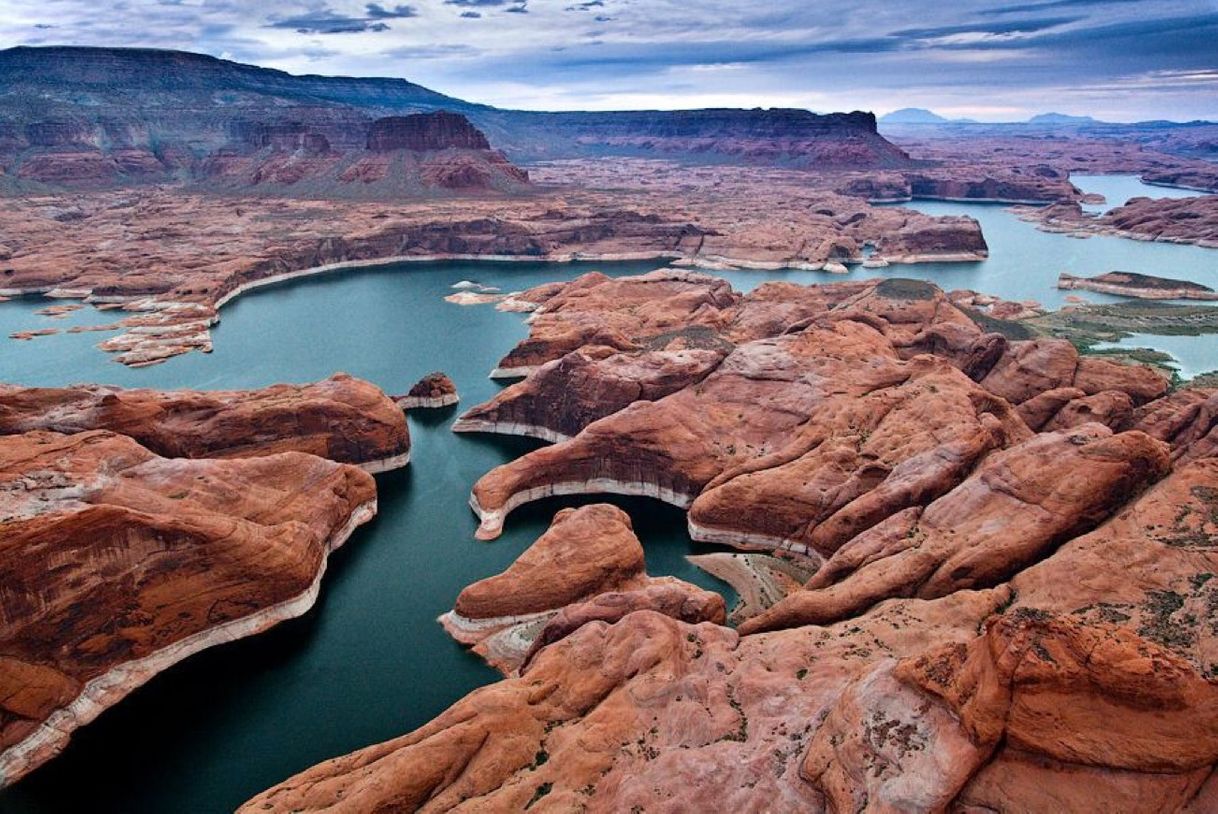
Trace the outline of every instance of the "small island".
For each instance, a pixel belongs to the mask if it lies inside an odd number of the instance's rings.
[[[1059,277],[1057,288],[1062,289],[1078,289],[1142,299],[1163,300],[1187,299],[1194,300],[1218,300],[1218,293],[1211,288],[1195,282],[1122,271],[1114,271],[1091,278],[1079,277],[1063,272]]]

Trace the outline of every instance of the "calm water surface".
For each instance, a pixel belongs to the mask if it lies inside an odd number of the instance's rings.
[[[252,639],[207,651],[166,672],[75,735],[67,752],[0,796],[2,814],[59,814],[63,812],[221,812],[318,761],[405,733],[433,717],[462,695],[498,676],[448,638],[435,622],[465,585],[503,569],[544,530],[556,509],[586,500],[550,499],[521,508],[509,517],[503,537],[489,545],[472,539],[477,523],[465,503],[472,483],[485,472],[536,445],[530,440],[452,434],[448,429],[457,409],[410,415],[414,461],[406,471],[379,476],[380,514],[333,557],[320,600],[311,613]],[[399,393],[430,370],[443,369],[457,382],[464,408],[491,397],[499,387],[485,377],[500,356],[527,332],[520,315],[442,302],[454,283],[467,278],[511,291],[595,269],[617,275],[650,270],[655,263],[573,265],[450,263],[404,266],[295,281],[249,293],[225,308],[212,355],[190,354],[142,371],[123,368],[92,346],[107,334],[56,335],[21,344],[5,338],[13,330],[105,323],[115,316],[86,309],[56,321],[32,313],[47,302],[28,298],[0,305],[0,380],[34,386],[88,381],[145,387],[238,388],[317,380],[341,369]],[[1040,232],[996,206],[919,202],[915,208],[934,214],[969,214],[981,220],[993,256],[983,263],[927,265],[853,271],[855,277],[901,275],[1059,306],[1065,299],[1053,286],[1060,271],[1089,275],[1119,269],[1194,279],[1218,287],[1218,251],[1101,237],[1079,240]],[[694,550],[679,511],[650,500],[614,499],[631,512],[653,574],[672,574],[724,592],[727,587],[688,565],[683,557]],[[1218,368],[1215,337],[1142,337],[1136,342],[1177,354],[1192,372]],[[1123,178],[1076,179],[1081,187],[1106,194],[1113,206],[1134,195],[1170,193]],[[817,272],[723,273],[741,291],[773,278],[808,283],[840,279]],[[1096,302],[1116,298],[1086,294]]]

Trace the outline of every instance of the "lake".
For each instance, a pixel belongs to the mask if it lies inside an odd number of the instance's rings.
[[[478,523],[466,504],[471,484],[486,471],[537,445],[528,439],[453,434],[447,429],[460,410],[489,398],[501,387],[486,377],[499,358],[527,332],[521,315],[443,302],[453,284],[466,278],[511,291],[597,269],[613,275],[649,271],[656,263],[578,264],[455,262],[402,265],[298,280],[250,292],[224,308],[212,355],[194,353],[139,371],[122,367],[92,346],[107,334],[63,334],[21,343],[5,338],[13,330],[110,322],[115,315],[84,309],[58,321],[33,314],[48,302],[29,298],[0,304],[0,380],[35,386],[91,382],[164,388],[241,388],[320,379],[340,370],[374,381],[390,393],[400,393],[431,370],[444,370],[456,381],[463,402],[459,408],[411,413],[412,464],[404,471],[379,476],[380,514],[333,556],[318,604],[310,613],[258,637],[204,652],[164,673],[75,735],[67,752],[0,795],[3,814],[58,814],[62,812],[226,812],[256,793],[321,760],[406,733],[435,716],[463,694],[499,676],[447,637],[435,621],[465,585],[502,570],[545,529],[555,510],[588,498],[550,499],[513,511],[500,540],[481,544],[472,538]],[[1118,269],[1193,279],[1218,288],[1218,251],[1101,237],[1082,240],[1041,232],[995,205],[918,202],[913,207],[932,214],[969,214],[981,220],[992,254],[984,263],[899,266],[881,270],[854,268],[853,277],[909,276],[1058,307],[1066,300],[1054,286],[1059,271],[1090,275]],[[670,574],[728,593],[727,587],[689,565],[684,555],[708,550],[687,537],[682,512],[655,501],[614,498],[631,513],[653,574]],[[1138,337],[1138,341],[1184,357],[1191,372],[1218,368],[1218,344],[1213,337]],[[822,272],[722,272],[741,291],[775,278],[805,283],[842,279]],[[1125,178],[1074,178],[1083,189],[1117,197],[1168,192]],[[1098,303],[1116,298],[1077,292]]]

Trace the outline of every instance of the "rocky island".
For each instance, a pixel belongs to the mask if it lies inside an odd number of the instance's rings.
[[[394,399],[398,406],[406,410],[413,409],[434,409],[452,406],[460,402],[455,385],[447,375],[438,371],[429,374],[415,384],[405,396],[399,396]]]
[[[1210,287],[1194,282],[1129,272],[1118,271],[1087,278],[1077,277],[1064,272],[1059,276],[1058,287],[1064,289],[1088,290],[1140,299],[1163,300],[1218,300],[1218,294]]]

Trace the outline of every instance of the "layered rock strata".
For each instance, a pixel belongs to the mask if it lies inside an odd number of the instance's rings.
[[[0,727],[0,785],[11,783],[62,751],[72,733],[167,667],[205,648],[256,633],[308,610],[315,601],[328,554],[377,511],[374,479],[359,469],[295,451],[237,460],[163,459],[127,436],[92,430],[71,435],[37,431],[0,437]]]
[[[549,529],[504,572],[466,587],[458,597],[454,609],[439,618],[447,632],[506,674],[512,674],[526,662],[532,653],[592,621],[613,622],[637,610],[651,610],[691,623],[725,621],[723,597],[674,578],[647,576],[642,547],[625,512],[605,503],[559,511]]]
[[[40,430],[70,433],[104,429],[130,436],[154,453],[171,458],[226,458],[271,455],[288,451],[308,453],[342,463],[352,463],[374,473],[407,465],[411,442],[403,413],[376,385],[339,373],[329,379],[308,385],[279,385],[248,391],[162,391],[93,385],[64,388],[26,388],[0,384],[0,436]]]

